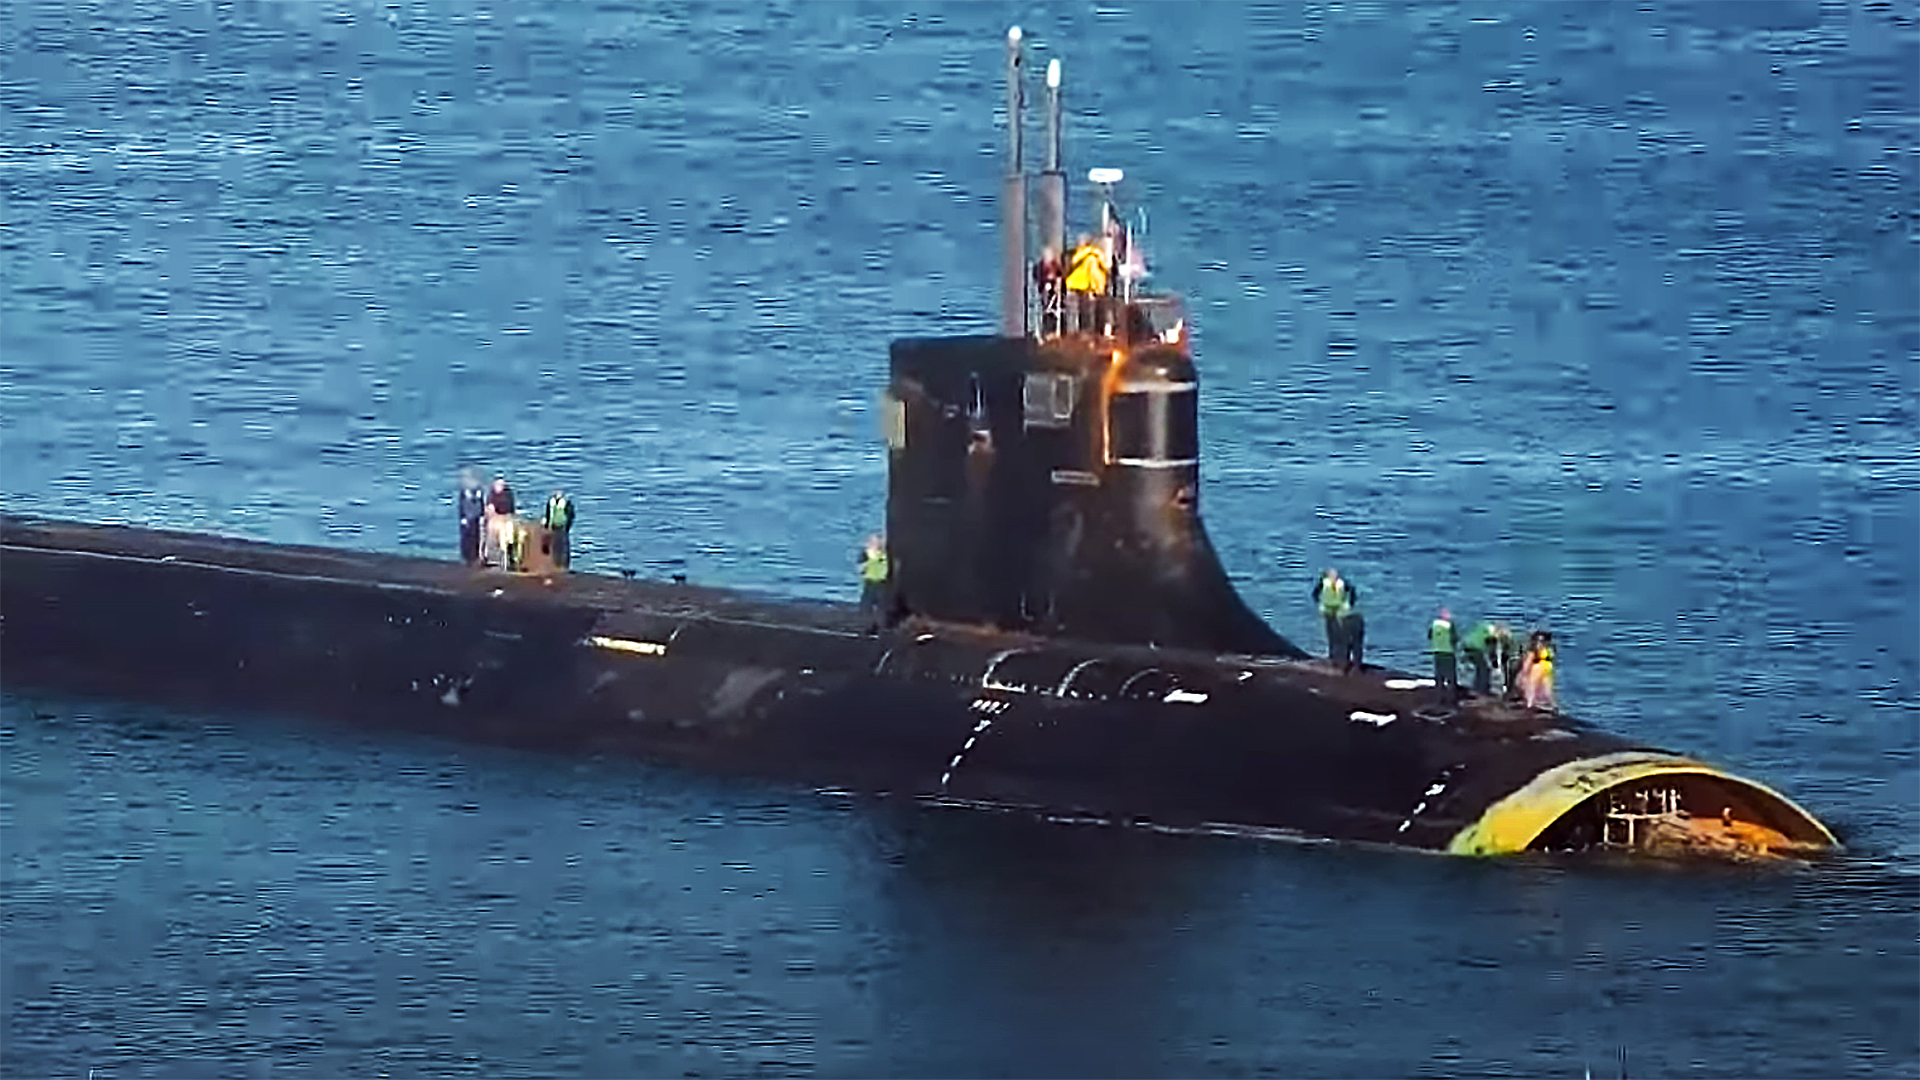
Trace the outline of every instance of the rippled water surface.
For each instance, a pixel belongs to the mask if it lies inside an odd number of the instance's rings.
[[[1246,595],[1288,635],[1315,640],[1303,593],[1316,567],[1337,563],[1367,594],[1383,659],[1413,665],[1424,615],[1438,602],[1555,627],[1570,707],[1611,730],[1708,756],[1781,787],[1844,831],[1852,853],[1814,872],[1689,871],[1460,861],[1108,830],[875,804],[618,762],[552,760],[299,725],[10,696],[0,708],[0,1069],[11,1075],[1581,1075],[1705,1075],[1912,1075],[1920,1070],[1920,271],[1920,29],[1906,3],[960,6],[309,3],[9,5],[0,18],[0,499],[6,510],[445,554],[452,473],[469,460],[579,494],[579,561],[798,595],[851,596],[850,549],[881,515],[885,477],[873,408],[893,336],[991,329],[1000,34],[1014,21],[1067,68],[1072,162],[1125,166],[1148,210],[1153,271],[1197,312],[1209,528]]]

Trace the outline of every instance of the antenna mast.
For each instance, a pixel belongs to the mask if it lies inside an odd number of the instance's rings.
[[[1059,59],[1051,59],[1046,70],[1048,139],[1045,170],[1040,176],[1039,196],[1040,204],[1039,238],[1043,246],[1051,248],[1063,268],[1071,257],[1066,245],[1065,207],[1066,185],[1062,156],[1061,66]],[[1047,331],[1043,320],[1042,333]],[[1053,328],[1057,332],[1062,328],[1057,326]]]
[[[1025,179],[1022,151],[1023,107],[1021,29],[1016,25],[1007,32],[1008,169],[1003,182],[1002,201],[1003,250],[1001,331],[1004,336],[1023,338],[1027,335],[1026,246],[1027,219],[1025,201]]]

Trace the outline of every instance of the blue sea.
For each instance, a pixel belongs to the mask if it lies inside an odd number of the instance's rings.
[[[6,692],[0,722],[0,1073],[19,1077],[648,1076],[1464,1076],[1901,1076],[1920,1073],[1920,17],[1910,2],[1120,4],[123,2],[0,8],[0,509],[451,557],[453,478],[466,463],[506,473],[528,499],[562,483],[577,495],[577,563],[796,596],[853,598],[852,552],[884,515],[885,457],[876,410],[892,338],[994,329],[1004,31],[1023,25],[1032,69],[1064,63],[1069,168],[1120,167],[1145,218],[1153,281],[1188,298],[1203,383],[1203,505],[1211,534],[1249,603],[1312,648],[1311,577],[1334,564],[1363,591],[1380,660],[1413,667],[1435,607],[1553,628],[1569,711],[1631,737],[1706,757],[1781,788],[1843,832],[1848,855],[1804,871],[1488,863],[1063,824],[874,802],[622,761],[548,758],[258,716],[199,716]]]

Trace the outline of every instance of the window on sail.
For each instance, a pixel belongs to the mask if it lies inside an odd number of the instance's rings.
[[[1047,372],[1031,372],[1026,375],[1023,388],[1024,424],[1028,427],[1067,427],[1071,421],[1077,390],[1077,379],[1071,374]]]
[[[1199,450],[1197,389],[1194,383],[1153,382],[1122,385],[1109,403],[1109,449],[1112,463],[1144,467],[1174,467],[1196,464]]]

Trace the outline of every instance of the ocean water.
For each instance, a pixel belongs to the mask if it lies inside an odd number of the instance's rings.
[[[507,472],[526,499],[565,483],[579,502],[578,562],[794,595],[852,597],[851,551],[882,515],[886,471],[875,410],[892,337],[993,327],[1002,33],[1023,24],[1032,68],[1064,62],[1070,167],[1121,166],[1146,212],[1154,279],[1188,297],[1203,380],[1204,505],[1213,539],[1254,608],[1311,647],[1310,577],[1335,564],[1364,591],[1380,658],[1411,667],[1433,607],[1552,626],[1569,708],[1609,729],[1711,758],[1780,787],[1844,832],[1848,856],[1795,872],[1460,861],[1098,828],[876,803],[626,762],[558,760],[255,717],[196,716],[6,693],[0,718],[0,1073],[25,1076],[644,1075],[1616,1075],[1737,1076],[1920,1074],[1920,22],[1911,4],[854,4],[302,3],[8,4],[0,20],[0,507],[390,551],[450,552],[451,480],[466,462]]]

